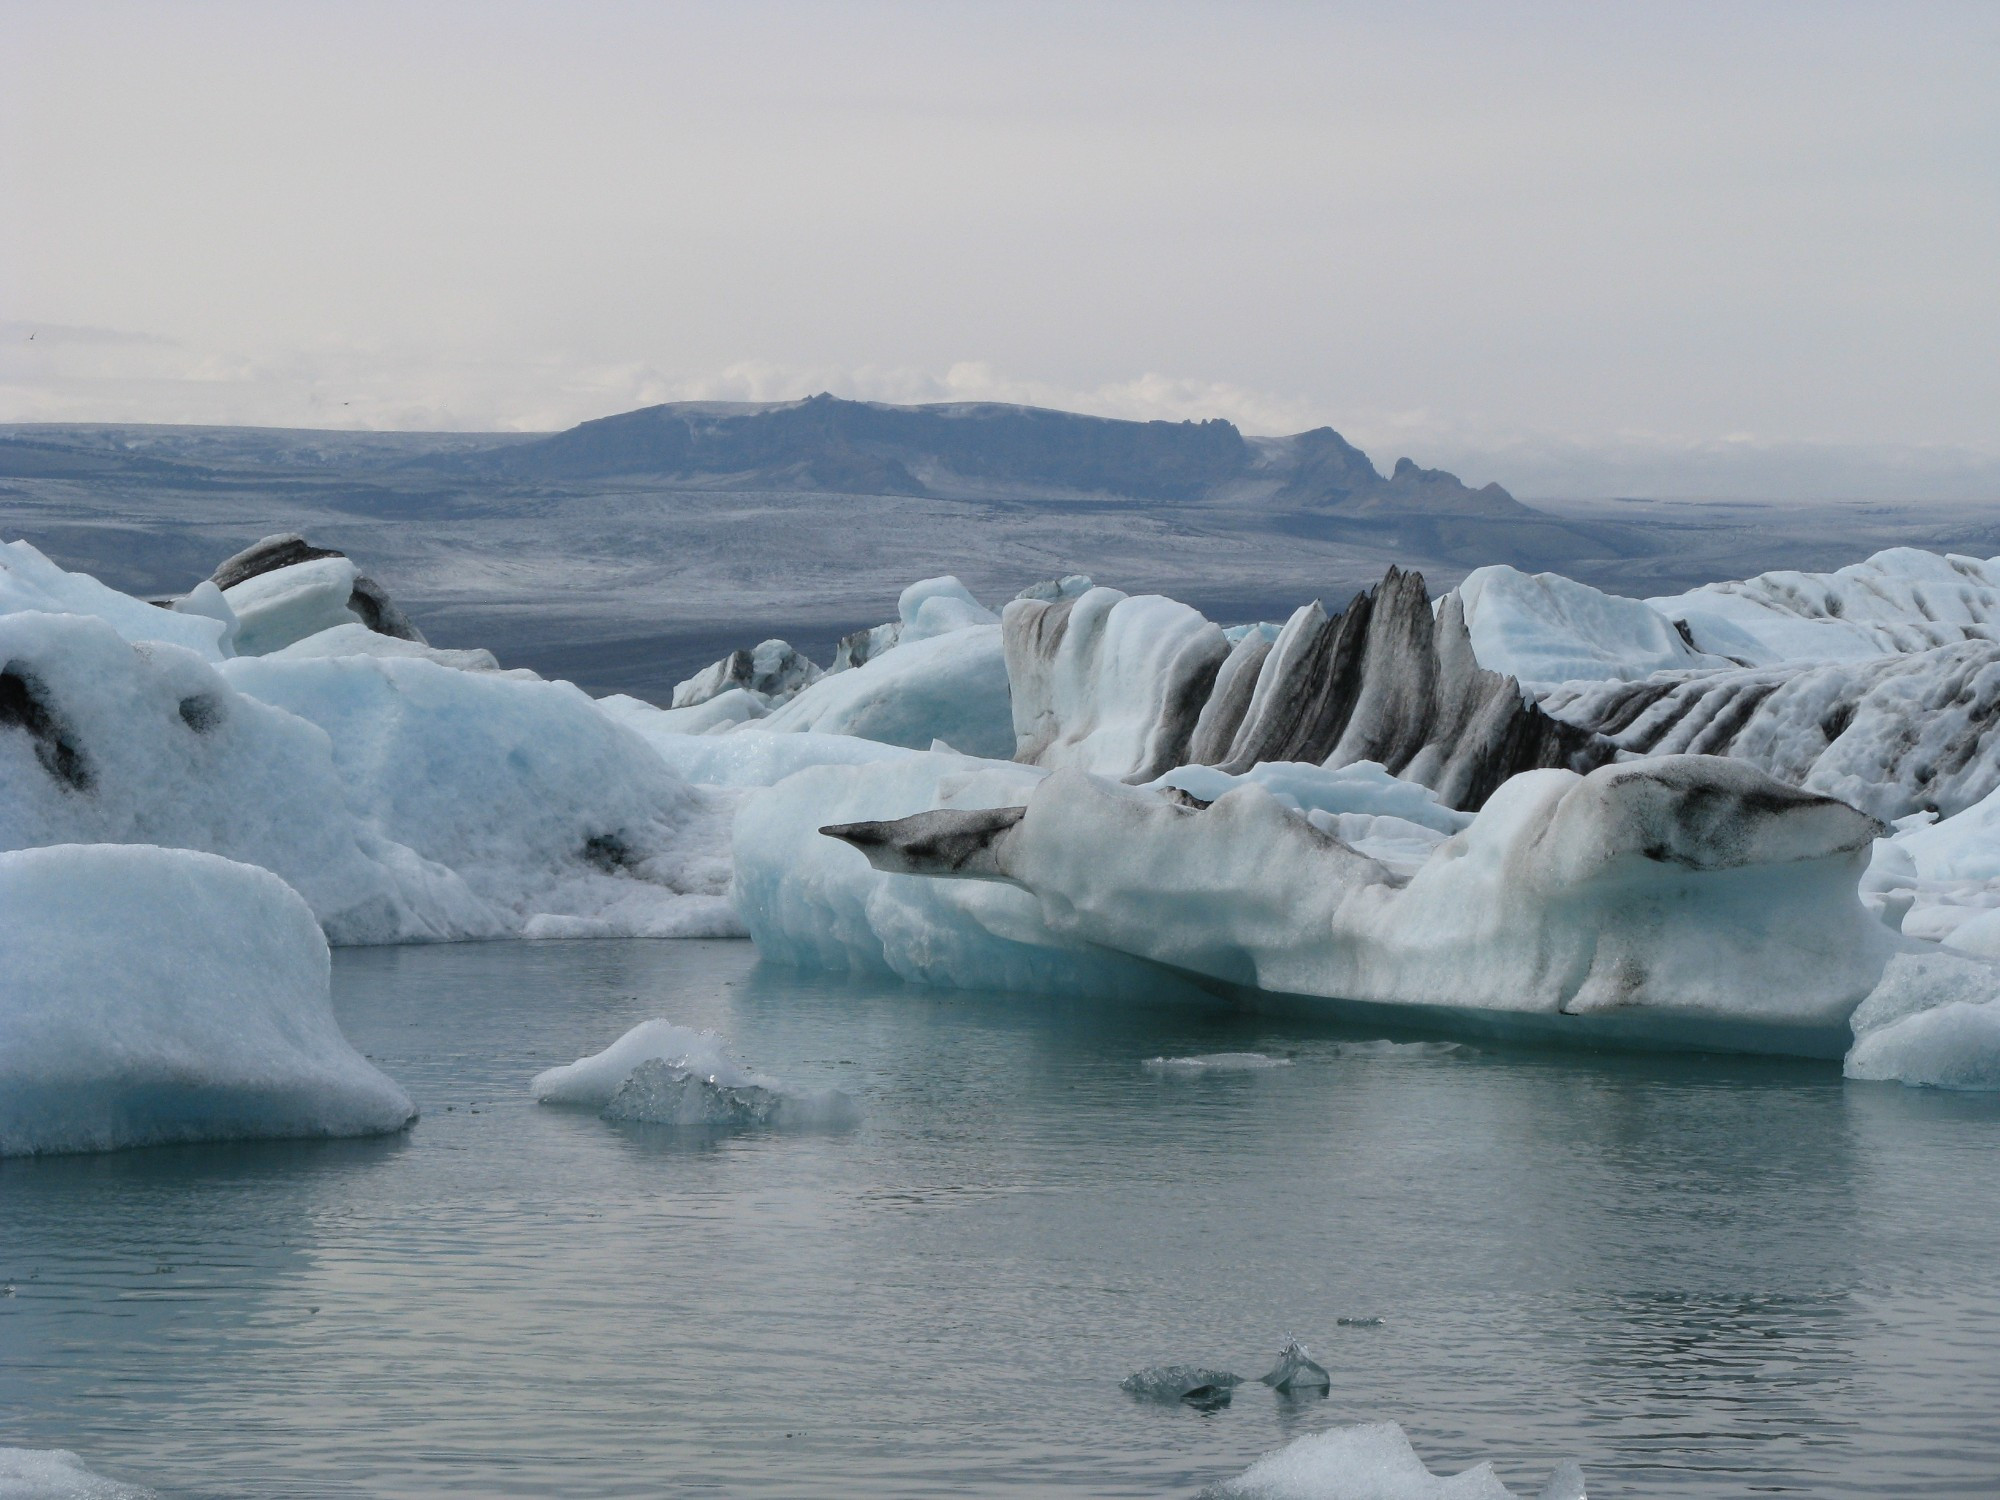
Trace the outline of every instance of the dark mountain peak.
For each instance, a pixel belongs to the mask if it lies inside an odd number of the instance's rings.
[[[664,404],[586,422],[566,432],[500,449],[471,462],[490,473],[523,480],[568,481],[629,477],[674,480],[692,487],[992,499],[1118,498],[1143,501],[1201,503],[1260,495],[1287,509],[1362,512],[1415,509],[1442,516],[1526,513],[1497,485],[1474,493],[1451,475],[1401,459],[1386,480],[1362,451],[1329,426],[1285,438],[1249,440],[1228,419],[1139,421],[1003,403],[969,402],[906,406],[846,399],[825,391],[786,403],[693,402]]]

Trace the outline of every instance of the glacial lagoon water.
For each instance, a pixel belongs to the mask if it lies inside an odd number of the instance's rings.
[[[1560,1457],[1581,1459],[1594,1496],[1991,1495],[2000,1489],[2000,1100],[1844,1082],[1829,1063],[1376,1044],[1385,1034],[1207,1008],[1128,1006],[933,992],[762,967],[746,943],[619,942],[349,950],[336,955],[336,1004],[347,1033],[419,1099],[422,1122],[393,1141],[183,1147],[0,1166],[0,1444],[76,1449],[95,1470],[179,1496],[1191,1495],[1296,1436],[1344,1421],[1394,1419],[1440,1473],[1488,1459],[1528,1494]],[[626,1126],[531,1102],[527,1080],[655,1015],[723,1031],[742,1060],[798,1085],[846,1089],[865,1111],[848,1133],[696,1135]],[[1135,1401],[1118,1383],[1146,1365],[1186,1361],[1258,1376],[1295,1333],[1333,1375],[1327,1397],[1281,1397],[1253,1383],[1216,1411]],[[1148,1068],[1148,1060],[1227,1052],[1291,1059],[1282,1067]]]

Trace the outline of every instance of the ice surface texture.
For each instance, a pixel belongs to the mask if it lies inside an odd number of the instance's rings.
[[[1604,768],[1587,776],[1547,769],[1511,779],[1464,832],[1448,840],[1407,880],[1309,824],[1253,782],[1238,787],[1199,812],[1080,771],[1058,771],[1036,783],[1018,820],[983,831],[985,849],[930,866],[939,875],[1005,880],[1036,896],[1042,921],[1054,934],[1231,983],[1290,994],[1574,1015],[1648,1010],[1816,1029],[1839,1028],[1881,975],[1893,939],[1854,896],[1879,824],[1839,802],[1795,791],[1738,762],[1684,756]],[[973,814],[938,812],[902,823],[836,830],[882,867],[912,869],[914,852],[947,846],[948,820]]]
[[[535,1076],[530,1085],[532,1095],[542,1103],[584,1105],[599,1108],[606,1119],[637,1124],[724,1129],[758,1126],[797,1130],[849,1128],[860,1120],[858,1105],[840,1090],[800,1090],[737,1063],[719,1036],[656,1018],[634,1027],[605,1050]]]
[[[1885,653],[1918,651],[1966,640],[2000,641],[2000,558],[1983,560],[1898,546],[1827,574],[1774,571],[1745,580],[1706,585],[1682,595],[1645,601],[1666,618],[1685,622],[1697,648],[1753,662],[1851,660]]]
[[[1617,683],[1569,683],[1553,689],[1541,702],[1554,716],[1605,735],[1623,751],[1648,755],[1695,753],[1743,759],[1788,782],[1840,798],[1890,821],[1926,808],[1949,816],[1974,805],[2000,785],[2000,643],[1972,641],[1922,651],[1823,664],[1791,663]]]
[[[423,645],[423,635],[377,583],[361,574],[356,564],[336,550],[313,546],[296,534],[271,535],[220,564],[209,582],[220,589],[239,625],[234,643],[237,654],[261,654],[276,650],[319,632],[349,624],[359,624],[373,632]]]
[[[25,611],[96,616],[127,641],[162,641],[178,645],[211,662],[230,654],[235,619],[218,591],[209,585],[198,602],[219,616],[162,609],[110,588],[89,575],[62,570],[24,540],[0,544],[0,616]]]
[[[1298,1439],[1255,1463],[1241,1475],[1207,1492],[1218,1500],[1515,1500],[1515,1493],[1502,1484],[1488,1463],[1446,1478],[1430,1473],[1398,1424],[1385,1422],[1335,1428]],[[1536,1500],[1586,1500],[1583,1475],[1573,1461],[1559,1465]]]
[[[86,1468],[77,1454],[66,1450],[0,1447],[0,1500],[153,1500],[154,1491],[102,1477]]]
[[[1458,596],[1449,595],[1434,613],[1421,576],[1391,568],[1380,585],[1332,616],[1316,602],[1297,610],[1273,640],[1254,630],[1230,645],[1221,631],[1184,605],[1097,588],[1077,599],[1010,603],[1003,619],[1018,760],[1144,782],[1191,762],[1239,774],[1262,762],[1289,761],[1336,767],[1367,761],[1430,789],[1450,808],[1477,809],[1511,774],[1544,766],[1586,770],[1613,759],[1615,749],[1589,730],[1554,720],[1526,699],[1515,680],[1483,668],[1474,656]]]
[[[872,868],[860,850],[820,834],[822,824],[902,817],[933,810],[964,811],[1018,806],[1045,774],[1036,768],[933,751],[860,765],[823,765],[803,770],[744,803],[733,834],[738,908],[763,954],[777,961],[832,969],[895,974],[911,982],[1081,996],[1155,997],[1194,991],[1134,957],[1092,947],[1051,929],[1033,895],[1010,884],[988,881],[944,881]]]
[[[578,935],[740,932],[726,901],[726,806],[690,789],[635,736],[611,722],[576,688],[497,673],[458,671],[429,660],[352,656],[319,659],[241,658],[215,665],[174,644],[126,641],[103,618],[19,611],[0,617],[0,849],[70,842],[152,843],[204,850],[270,868],[299,890],[336,943],[530,935],[564,924]]]
[[[61,845],[0,855],[0,1155],[101,1150],[168,1142],[263,1137],[368,1135],[401,1129],[415,1114],[408,1096],[349,1046],[332,1018],[327,945],[305,902],[271,872],[202,853],[140,845]]]

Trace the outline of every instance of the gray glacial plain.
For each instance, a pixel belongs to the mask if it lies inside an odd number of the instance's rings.
[[[188,590],[227,555],[271,532],[297,531],[358,558],[439,645],[491,647],[506,664],[653,699],[726,650],[781,635],[824,662],[840,634],[893,617],[900,588],[918,578],[952,572],[990,603],[1046,577],[1079,571],[1129,592],[1166,592],[1225,622],[1278,617],[1316,596],[1335,609],[1394,564],[1421,571],[1434,594],[1486,562],[1553,570],[1612,591],[1645,597],[1773,568],[1831,569],[1893,544],[1990,556],[2000,552],[2000,511],[1973,500],[1763,502],[1693,497],[1518,500],[1496,482],[1475,487],[1409,460],[1379,467],[1329,429],[1279,438],[1245,436],[1229,423],[1136,423],[995,404],[899,407],[818,397],[778,405],[678,404],[618,415],[556,434],[363,432],[91,424],[0,425],[0,531],[126,591],[166,596]]]

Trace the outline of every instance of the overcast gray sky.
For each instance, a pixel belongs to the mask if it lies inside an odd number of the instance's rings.
[[[2000,4],[1064,5],[134,4],[0,0],[0,420],[99,419],[401,427],[538,428],[681,396],[1021,399],[1131,416],[1227,415],[1263,433],[1331,422],[1370,448],[1467,463],[1825,447],[1948,467],[2000,455]]]

